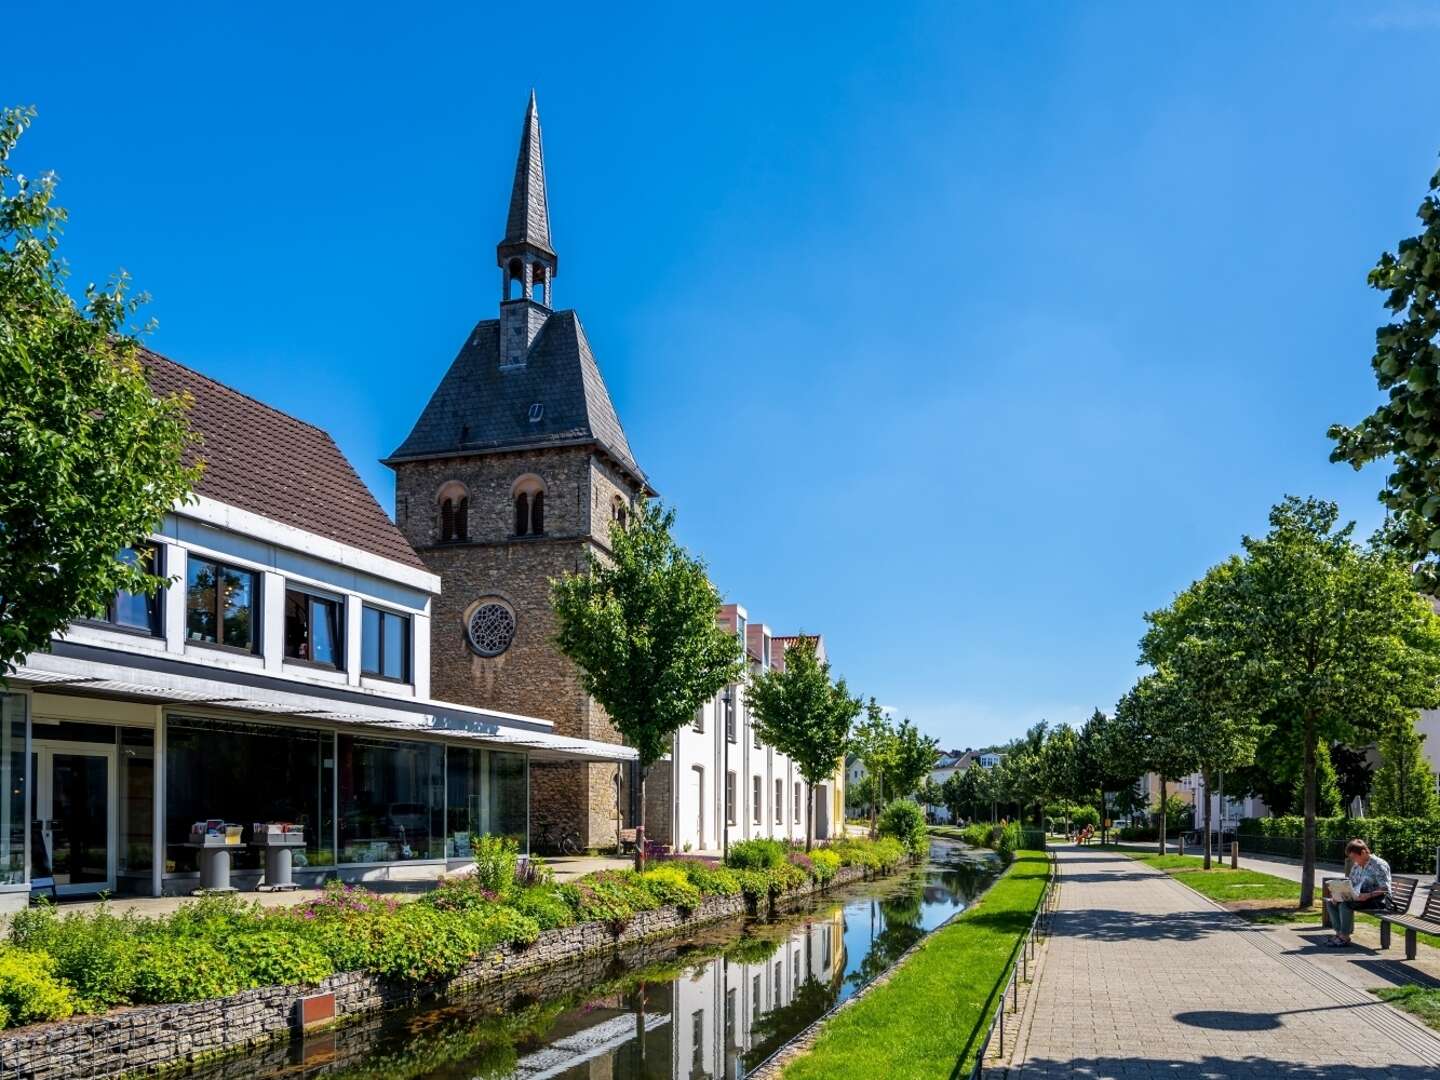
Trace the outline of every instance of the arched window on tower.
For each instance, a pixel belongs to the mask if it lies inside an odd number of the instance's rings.
[[[539,477],[532,474],[527,474],[516,481],[513,488],[514,516],[514,536],[538,536],[544,533],[545,486]]]
[[[612,499],[611,512],[612,520],[617,523],[623,528],[627,527],[629,514],[627,505],[623,498],[617,495]]]
[[[439,543],[463,542],[468,538],[468,493],[464,485],[456,481],[450,481],[443,485],[437,495],[439,506]]]

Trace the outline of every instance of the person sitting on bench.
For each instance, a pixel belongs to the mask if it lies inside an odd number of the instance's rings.
[[[1335,935],[1328,944],[1337,947],[1350,946],[1354,927],[1354,912],[1358,910],[1384,910],[1388,905],[1391,889],[1391,873],[1387,862],[1371,853],[1366,842],[1357,838],[1347,843],[1346,852],[1350,865],[1345,879],[1331,883],[1332,888],[1347,881],[1354,895],[1350,898],[1334,899],[1327,895],[1324,901]]]

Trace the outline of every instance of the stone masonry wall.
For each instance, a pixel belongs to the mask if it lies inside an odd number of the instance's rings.
[[[247,1049],[289,1034],[294,1029],[298,999],[311,994],[334,992],[336,1017],[341,1020],[432,999],[467,987],[507,985],[514,978],[548,972],[560,973],[575,963],[690,929],[701,924],[746,914],[744,897],[710,897],[690,914],[672,906],[638,914],[618,935],[605,923],[593,922],[547,931],[528,947],[503,947],[470,963],[450,980],[414,987],[390,983],[363,973],[342,973],[326,979],[317,987],[266,987],[211,1001],[131,1008],[27,1028],[0,1035],[0,1080],[87,1080],[127,1073],[153,1073],[204,1057]],[[852,883],[864,877],[863,868],[842,867],[830,887]],[[778,907],[788,909],[819,890],[812,886],[783,896]],[[547,992],[543,986],[532,989],[540,996]]]

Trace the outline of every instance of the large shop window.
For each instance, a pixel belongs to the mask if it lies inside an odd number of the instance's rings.
[[[221,645],[254,652],[257,642],[257,591],[255,573],[191,556],[187,560],[187,638],[192,641]]]
[[[118,769],[119,849],[117,863],[120,892],[150,893],[153,864],[154,776],[155,758],[153,729],[121,727],[117,729],[118,753]]]
[[[401,682],[410,682],[410,619],[406,616],[366,606],[362,610],[362,673]]]
[[[523,851],[526,847],[528,798],[525,755],[521,754],[450,746],[446,752],[447,796],[447,826],[444,842],[447,858],[470,858],[472,840],[478,836],[496,835],[514,839]]]
[[[193,823],[214,818],[242,826],[245,848],[232,854],[232,868],[253,870],[261,865],[262,851],[251,845],[253,823],[286,822],[304,826],[306,848],[295,853],[296,868],[333,865],[335,856],[331,846],[334,788],[331,733],[295,727],[172,716],[166,730],[166,871],[195,872],[197,851],[186,846]]]
[[[445,776],[444,771],[444,748],[438,744],[399,741],[347,735],[338,736],[339,845],[343,863],[370,863],[443,858]]]
[[[336,600],[320,597],[292,588],[287,588],[285,596],[285,624],[284,629],[285,657],[335,668],[343,667],[343,654],[341,624],[342,605]]]
[[[26,717],[27,698],[17,694],[2,694],[0,698],[0,884],[11,885],[22,884],[26,880],[25,847],[27,791]]]

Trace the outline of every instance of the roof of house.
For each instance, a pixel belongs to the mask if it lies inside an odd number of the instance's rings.
[[[552,445],[597,445],[648,490],[648,485],[635,460],[577,314],[571,309],[550,314],[530,347],[525,363],[501,368],[499,320],[485,319],[475,326],[406,439],[387,460],[387,464],[407,459],[470,454]],[[535,405],[540,405],[539,418],[532,420]]]
[[[209,498],[421,570],[426,566],[394,525],[327,432],[293,417],[194,370],[144,348],[139,355],[151,386],[158,394],[188,394],[192,400],[188,420],[202,441],[187,451],[187,462],[203,461],[205,467],[195,492]]]

